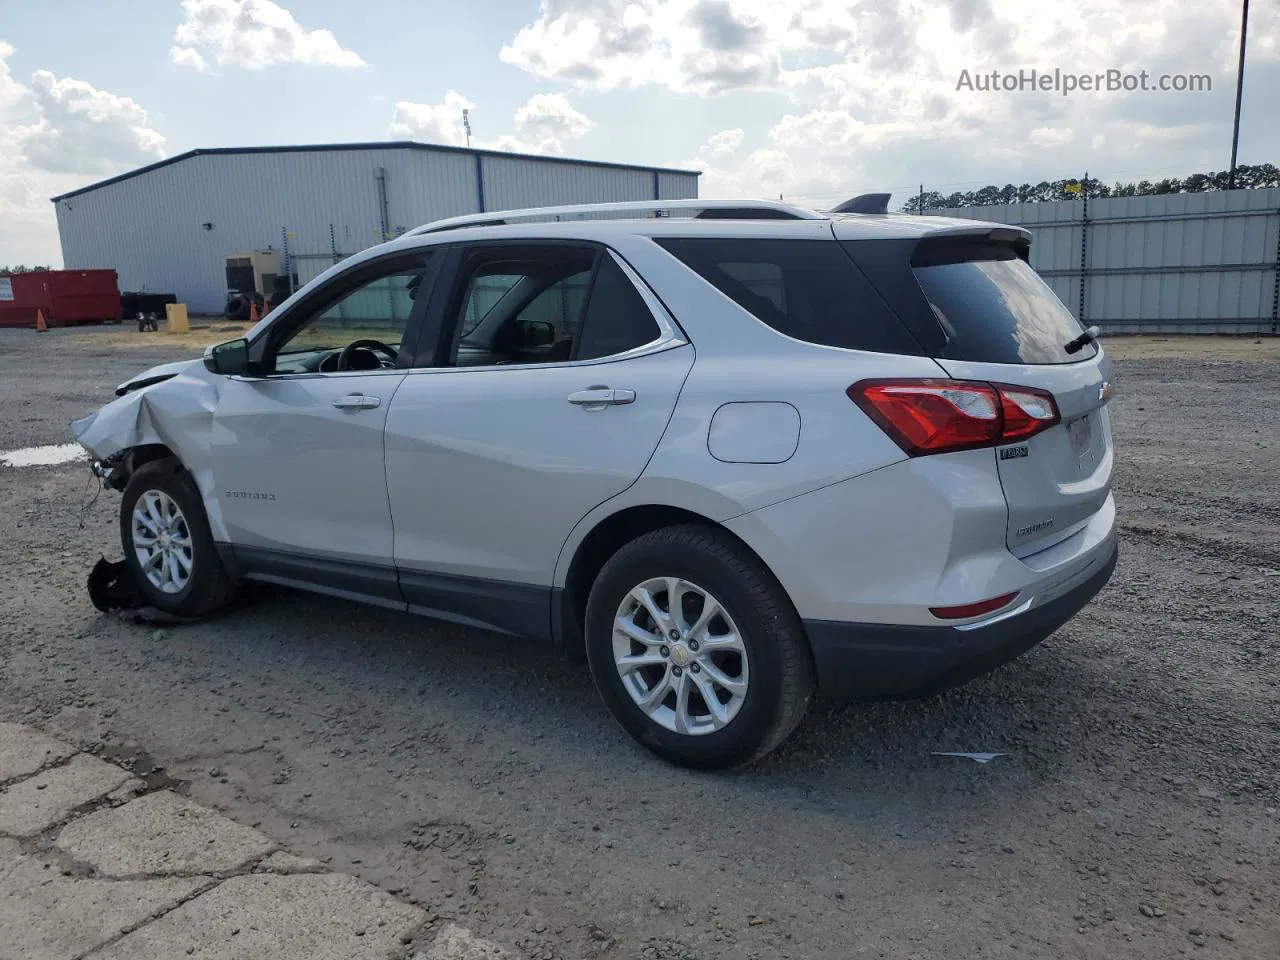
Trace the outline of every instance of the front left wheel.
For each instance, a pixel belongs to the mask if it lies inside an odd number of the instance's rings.
[[[178,617],[200,617],[214,612],[230,600],[235,585],[221,564],[198,490],[190,476],[176,459],[166,459],[146,464],[134,472],[126,486],[121,503],[121,536],[126,562],[147,605]]]

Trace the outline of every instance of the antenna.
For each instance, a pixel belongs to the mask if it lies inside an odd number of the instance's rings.
[[[472,132],[469,120],[469,109],[464,108],[462,114],[467,146],[469,148],[471,144],[471,138]]]
[[[832,213],[884,214],[888,212],[887,209],[891,194],[887,193],[876,193],[860,195],[845,201],[833,208]]]

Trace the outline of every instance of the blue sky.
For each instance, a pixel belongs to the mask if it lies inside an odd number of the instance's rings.
[[[919,183],[946,192],[993,183],[1035,181],[1089,173],[1107,179],[1154,178],[1225,167],[1228,157],[1239,7],[1214,0],[1040,0],[1030,11],[1022,0],[518,0],[474,0],[468,3],[397,0],[45,0],[41,3],[0,2],[0,262],[59,262],[50,195],[195,147],[388,139],[461,142],[461,108],[468,105],[476,144],[504,149],[703,169],[703,195],[779,195],[814,205],[868,190],[893,189],[900,200]],[[1043,70],[1196,73],[1211,77],[1210,93],[987,93],[955,89],[961,72]],[[1256,4],[1251,26],[1250,62],[1241,161],[1280,162],[1280,130],[1270,117],[1280,85],[1280,4]]]

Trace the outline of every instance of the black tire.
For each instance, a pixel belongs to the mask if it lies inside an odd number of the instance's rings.
[[[237,295],[228,300],[225,309],[225,315],[228,320],[239,322],[248,320],[251,312],[249,298],[242,295]]]
[[[121,502],[120,523],[121,540],[126,562],[138,589],[148,605],[177,617],[192,618],[206,616],[226,605],[234,594],[235,584],[224,569],[211,533],[200,495],[191,477],[176,459],[168,458],[146,464],[134,472],[124,490]],[[133,542],[132,523],[133,511],[139,500],[149,491],[156,491],[169,497],[180,509],[191,544],[191,570],[184,587],[176,593],[165,592],[153,584],[144,572]]]
[[[814,692],[814,674],[808,646],[800,619],[779,583],[754,555],[728,534],[709,526],[691,524],[665,528],[643,535],[620,549],[603,567],[590,591],[586,616],[586,652],[595,683],[613,716],[632,737],[663,759],[683,767],[721,769],[750,764],[776,749],[798,725]],[[745,646],[749,670],[747,690],[738,713],[721,729],[696,735],[674,732],[647,716],[625,687],[614,660],[613,633],[615,615],[631,590],[647,580],[673,576],[689,581],[713,595],[733,620]]]

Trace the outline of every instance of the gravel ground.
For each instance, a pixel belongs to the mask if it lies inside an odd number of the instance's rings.
[[[83,584],[98,555],[118,556],[115,494],[105,493],[80,517],[92,494],[85,465],[0,470],[0,717],[28,721],[183,785],[196,799],[533,958],[1168,957],[1180,954],[1271,959],[1280,940],[1280,702],[1275,624],[1280,611],[1280,340],[1114,341],[1122,555],[1114,581],[1081,615],[1024,658],[958,691],[920,703],[817,706],[787,745],[757,769],[734,775],[698,775],[666,767],[632,745],[606,715],[583,667],[563,663],[551,652],[452,626],[283,590],[258,591],[241,607],[210,623],[163,630],[95,612]],[[132,350],[91,336],[0,330],[0,449],[67,441],[67,422],[108,399],[112,387],[136,369],[180,355],[151,346]],[[990,765],[932,755],[934,751],[1002,751]]]

